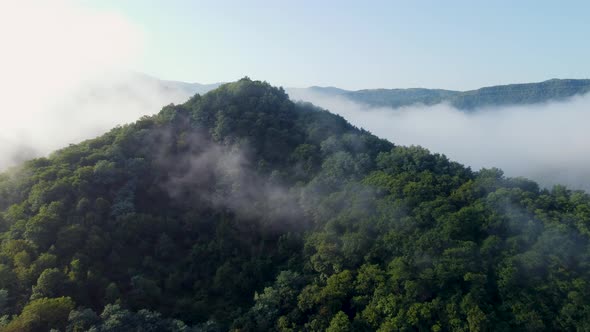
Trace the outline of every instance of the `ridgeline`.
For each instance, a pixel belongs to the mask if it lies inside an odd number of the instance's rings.
[[[549,191],[524,178],[506,178],[499,169],[484,169],[477,172],[422,148],[397,146],[353,126],[340,117],[309,104],[291,102],[284,90],[246,78],[192,98],[184,104],[166,106],[157,114],[114,129],[100,137],[68,147],[0,175],[0,331],[208,331],[431,331],[590,330],[590,242],[590,196],[558,186]],[[468,108],[474,105],[466,96],[460,103]],[[537,101],[539,94],[530,91],[528,99]]]

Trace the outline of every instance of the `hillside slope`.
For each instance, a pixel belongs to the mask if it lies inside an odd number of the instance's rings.
[[[233,331],[510,330],[582,330],[590,328],[590,308],[584,299],[590,294],[589,195],[559,187],[549,191],[526,179],[506,179],[498,169],[475,171],[421,148],[396,146],[348,124],[344,119],[308,104],[293,104],[282,89],[245,78],[178,105],[166,106],[156,115],[114,129],[100,137],[61,150],[0,175],[0,303],[2,331],[43,331],[55,328],[64,331]]]

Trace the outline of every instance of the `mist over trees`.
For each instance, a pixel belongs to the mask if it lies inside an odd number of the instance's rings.
[[[475,169],[495,167],[501,168],[507,176],[524,176],[538,182],[542,187],[549,188],[560,183],[574,189],[590,190],[590,171],[587,166],[590,162],[590,145],[586,144],[590,136],[585,124],[590,120],[590,94],[577,95],[563,99],[556,96],[575,93],[585,86],[583,80],[551,80],[543,83],[522,84],[484,88],[474,91],[488,91],[497,105],[501,105],[503,100],[514,100],[517,96],[541,95],[546,102],[528,103],[516,103],[510,106],[496,106],[468,111],[457,108],[448,103],[429,105],[424,104],[397,108],[373,106],[356,102],[343,94],[315,93],[311,90],[299,90],[290,92],[290,98],[297,100],[305,100],[342,116],[356,126],[369,130],[374,134],[400,145],[420,145],[436,153],[443,153],[451,159]],[[557,92],[544,95],[549,87],[554,87]],[[575,82],[572,87],[564,82]]]
[[[117,127],[100,137],[64,148],[45,158],[35,159],[0,175],[0,324],[3,331],[234,331],[431,331],[590,330],[590,307],[585,299],[590,295],[590,195],[561,186],[548,190],[525,178],[507,178],[499,168],[476,171],[417,146],[401,147],[348,124],[343,118],[309,104],[291,102],[284,90],[245,78],[180,104],[165,106],[157,115],[143,117],[134,123]]]

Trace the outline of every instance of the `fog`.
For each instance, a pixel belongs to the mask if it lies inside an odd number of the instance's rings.
[[[0,170],[35,156],[45,155],[54,150],[98,135],[115,126],[137,120],[140,116],[156,113],[163,105],[185,101],[198,87],[185,84],[163,81],[129,71],[141,56],[144,42],[142,31],[123,17],[111,12],[83,8],[70,1],[24,1],[0,2],[0,41],[2,48],[0,65]]]
[[[205,134],[194,128],[190,134],[184,133],[183,139],[186,143],[179,154],[177,150],[178,133],[167,129],[152,131],[147,143],[155,157],[155,166],[161,176],[159,182],[161,186],[177,204],[185,204],[192,207],[199,206],[207,206],[230,211],[240,218],[266,220],[275,218],[282,221],[272,227],[294,226],[300,221],[301,211],[297,204],[296,193],[291,192],[272,177],[260,176],[252,162],[251,150],[246,145],[222,145],[213,141]]]
[[[446,154],[450,159],[466,164],[476,170],[485,167],[497,167],[503,169],[507,176],[523,176],[537,181],[548,188],[555,184],[565,184],[572,188],[590,190],[590,131],[588,125],[590,118],[590,95],[576,96],[566,101],[522,106],[482,109],[470,113],[456,109],[446,104],[430,106],[417,105],[398,109],[384,108],[374,108],[356,103],[342,96],[330,96],[304,90],[289,91],[292,99],[308,101],[342,116],[354,125],[361,127],[380,137],[385,138],[398,145],[420,145],[429,149],[433,152]]]
[[[0,2],[0,42],[2,46],[0,67],[0,171],[29,158],[45,155],[56,149],[94,137],[115,126],[134,121],[143,115],[154,114],[166,104],[182,102],[198,91],[203,92],[214,87],[163,81],[128,71],[141,57],[145,37],[140,29],[115,13],[79,7],[73,2],[56,0],[50,2],[24,1]],[[578,96],[567,101],[536,105],[483,109],[468,114],[445,104],[427,107],[418,105],[399,109],[373,108],[352,102],[344,97],[323,95],[304,89],[289,90],[292,99],[308,101],[341,115],[354,124],[400,145],[420,145],[477,169],[484,167],[500,167],[510,176],[526,176],[548,186],[561,182],[573,188],[590,189],[590,132],[588,128],[590,96]]]

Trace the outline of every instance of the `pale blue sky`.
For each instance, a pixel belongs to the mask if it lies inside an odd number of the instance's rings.
[[[298,87],[314,85],[335,86],[351,89],[371,88],[422,87],[456,89],[470,89],[488,85],[521,82],[540,81],[551,78],[590,78],[590,1],[536,1],[295,1],[217,1],[79,0],[86,6],[117,11],[142,30],[145,36],[145,51],[133,69],[166,79],[206,83],[235,80],[246,75],[280,85]]]

